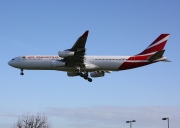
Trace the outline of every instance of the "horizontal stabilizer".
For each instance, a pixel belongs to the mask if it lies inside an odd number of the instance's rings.
[[[166,58],[168,57],[163,57],[154,61],[159,61],[168,62],[172,62]]]
[[[168,62],[172,62],[170,60],[164,59],[165,60],[161,60],[159,61]]]
[[[148,61],[153,62],[161,58],[162,58],[163,54],[164,54],[165,50],[161,50],[157,52],[150,57],[149,56]]]

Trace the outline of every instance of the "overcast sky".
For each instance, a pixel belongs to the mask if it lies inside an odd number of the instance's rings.
[[[136,120],[137,122],[133,124],[133,128],[162,128],[167,127],[167,121],[162,121],[162,117],[170,117],[170,127],[176,128],[180,128],[180,70],[179,66],[180,62],[178,55],[180,55],[180,14],[180,4],[179,0],[153,0],[149,1],[139,0],[134,1],[122,0],[55,0],[33,0],[29,1],[19,0],[0,0],[0,33],[1,73],[0,77],[1,81],[0,88],[0,127],[5,128],[10,128],[13,123],[17,121],[19,116],[25,113],[35,114],[40,113],[47,115],[53,127],[57,128],[61,127],[68,128],[129,128],[129,124],[124,123],[128,120]],[[11,67],[6,63],[14,57],[25,55],[57,55],[58,51],[67,49],[72,47],[78,37],[82,35],[86,30],[90,30],[86,44],[87,55],[134,55],[139,53],[143,50],[162,33],[169,33],[170,37],[165,48],[166,50],[165,55],[173,62],[168,63],[162,62],[140,68],[107,74],[101,78],[96,78],[90,83],[79,77],[69,78],[65,72],[55,71],[34,71],[24,70],[25,76],[20,76],[20,70]]]

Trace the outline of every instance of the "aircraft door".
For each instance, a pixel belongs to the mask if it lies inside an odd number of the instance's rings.
[[[20,57],[19,57],[15,59],[15,63],[17,67],[22,67],[22,61]]]

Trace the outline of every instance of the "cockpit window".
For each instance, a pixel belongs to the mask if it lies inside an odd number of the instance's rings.
[[[14,60],[14,59],[15,58],[11,59]]]

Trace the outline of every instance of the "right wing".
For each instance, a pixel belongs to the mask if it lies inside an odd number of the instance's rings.
[[[85,66],[84,63],[84,57],[86,50],[85,46],[88,35],[88,32],[90,31],[86,31],[83,35],[79,37],[71,49],[69,49],[67,50],[73,51],[75,52],[74,56],[64,57],[64,61],[65,61],[67,66],[74,66],[72,67],[77,66],[83,67]]]
[[[71,49],[71,50],[76,51],[80,51],[85,50],[85,46],[88,35],[88,32],[90,31],[86,31],[83,35],[79,37]]]

